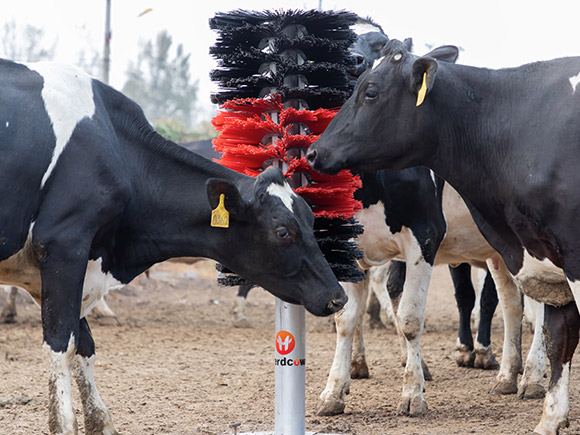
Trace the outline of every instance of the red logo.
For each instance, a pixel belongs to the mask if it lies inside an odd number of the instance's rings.
[[[276,349],[278,353],[282,355],[286,355],[290,353],[294,350],[295,346],[295,340],[293,336],[290,332],[284,330],[280,330],[276,335]]]

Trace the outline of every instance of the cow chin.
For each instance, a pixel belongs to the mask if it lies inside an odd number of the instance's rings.
[[[329,298],[317,297],[311,297],[301,300],[301,301],[290,296],[279,294],[273,294],[278,298],[287,303],[298,305],[303,305],[308,312],[315,316],[321,317],[328,316],[335,313],[343,308],[349,298],[340,286],[336,293]]]

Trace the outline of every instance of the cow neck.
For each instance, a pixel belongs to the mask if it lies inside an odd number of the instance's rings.
[[[125,141],[122,146],[131,180],[133,192],[131,201],[127,208],[123,222],[123,233],[128,233],[130,237],[125,237],[124,254],[141,263],[153,263],[170,258],[183,256],[215,258],[228,244],[228,230],[210,228],[211,210],[206,189],[206,181],[211,178],[219,178],[229,180],[241,186],[250,183],[251,178],[227,169],[164,139],[154,131],[150,131],[140,140]],[[245,190],[250,191],[249,186]]]

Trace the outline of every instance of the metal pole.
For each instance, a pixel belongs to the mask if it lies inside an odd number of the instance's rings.
[[[275,320],[276,328],[275,393],[275,435],[305,435],[305,310],[303,306],[286,303],[276,297],[276,314]]]
[[[106,0],[106,6],[105,29],[104,54],[103,65],[103,82],[109,84],[110,59],[110,50],[111,28],[110,16],[111,8],[111,0]]]

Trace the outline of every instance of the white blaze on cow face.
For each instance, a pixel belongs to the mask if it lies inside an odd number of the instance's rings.
[[[281,199],[285,206],[293,213],[293,203],[295,195],[296,195],[287,183],[284,183],[284,186],[277,183],[271,183],[267,190],[268,193],[273,196],[276,196]]]
[[[580,83],[580,73],[576,74],[578,75],[569,78],[569,80],[573,90],[573,94],[575,94],[577,85]]]
[[[25,66],[41,75],[44,81],[42,92],[42,96],[46,110],[51,122],[56,139],[56,142],[51,161],[42,179],[40,189],[44,186],[69,140],[77,124],[86,117],[92,117],[95,112],[91,78],[76,67],[48,62],[26,63]]]
[[[382,57],[374,61],[372,68],[373,71],[382,61],[385,57],[385,56]]]

